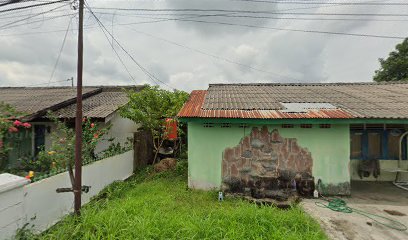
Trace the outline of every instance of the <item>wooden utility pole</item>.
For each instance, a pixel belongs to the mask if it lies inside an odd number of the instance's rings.
[[[80,215],[81,202],[82,186],[82,84],[83,62],[83,18],[84,0],[79,0],[79,15],[78,38],[78,49],[77,72],[77,103],[76,108],[75,131],[76,135],[75,136],[75,182],[73,190],[74,192],[74,210],[76,215]]]

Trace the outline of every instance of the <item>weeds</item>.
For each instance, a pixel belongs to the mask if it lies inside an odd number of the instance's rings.
[[[176,170],[158,174],[154,174],[151,168],[142,170],[129,180],[113,184],[108,187],[89,204],[84,207],[80,218],[69,216],[37,238],[39,239],[194,239],[326,239],[325,235],[314,220],[297,207],[286,210],[265,206],[260,207],[239,199],[228,198],[221,202],[217,200],[217,192],[213,191],[206,192],[188,189],[186,181],[187,162],[179,162]]]

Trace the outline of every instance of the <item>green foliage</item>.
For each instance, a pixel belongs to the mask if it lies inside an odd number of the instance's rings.
[[[2,102],[0,102],[0,169],[2,169],[6,166],[8,158],[8,152],[12,149],[9,145],[5,143],[5,140],[7,133],[12,134],[16,134],[14,133],[18,132],[18,128],[23,126],[22,125],[23,123],[19,121],[16,121],[20,124],[14,124],[16,123],[11,120],[18,117],[22,114],[18,112],[11,106]],[[32,126],[31,125],[29,124],[24,127],[28,128]]]
[[[375,82],[390,81],[408,81],[408,37],[401,43],[396,45],[396,50],[391,52],[387,59],[380,58],[379,61],[381,65],[380,69],[375,71],[375,74],[373,78]]]
[[[143,129],[152,131],[153,135],[156,136],[162,133],[163,122],[164,118],[171,117],[175,117],[183,105],[187,100],[189,95],[185,92],[176,90],[174,91],[169,91],[161,89],[157,86],[152,86],[146,85],[144,89],[139,92],[128,92],[129,100],[128,104],[121,108],[121,116],[132,120],[137,123],[140,123]]]
[[[142,129],[150,131],[153,136],[153,143],[156,154],[155,153],[154,162],[155,160],[159,149],[162,145],[167,134],[165,131],[165,118],[174,118],[188,98],[189,94],[183,91],[169,91],[161,89],[157,86],[152,86],[146,85],[141,91],[137,92],[128,91],[129,103],[122,107],[120,111],[121,116],[129,119],[141,124]],[[178,128],[178,132],[182,135],[181,128]]]
[[[111,142],[108,148],[100,153],[99,154],[100,157],[104,158],[116,155],[121,154],[130,150],[133,149],[133,138],[127,138],[127,140],[123,145],[119,142],[115,143],[114,140],[116,139],[110,139],[109,141]]]
[[[48,150],[44,150],[40,151],[37,158],[33,163],[33,170],[40,171],[45,171],[47,172],[54,169],[65,169],[69,166],[74,166],[75,148],[75,134],[74,129],[70,128],[63,122],[59,121],[56,117],[49,113],[49,118],[56,124],[56,128],[51,135],[51,145]],[[110,126],[103,128],[98,126],[98,124],[93,122],[89,119],[84,118],[82,125],[83,137],[82,152],[83,162],[88,162],[96,159],[94,152],[96,146],[104,134],[109,130]]]
[[[69,216],[41,235],[38,239],[173,239],[314,239],[328,239],[316,222],[299,208],[295,206],[288,210],[282,210],[267,206],[259,206],[240,199],[227,197],[222,203],[217,200],[218,193],[214,191],[206,192],[187,189],[185,171],[180,177],[175,170],[159,177],[151,177],[151,168],[143,170],[128,181],[115,183],[109,186],[96,198],[82,209],[80,218]],[[179,162],[179,168],[186,168],[186,162]]]

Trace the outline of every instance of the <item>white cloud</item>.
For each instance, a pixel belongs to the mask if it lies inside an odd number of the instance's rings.
[[[140,15],[148,12],[132,12],[95,9],[101,20],[137,62],[162,81],[183,90],[206,89],[209,83],[260,82],[332,82],[371,81],[375,70],[379,67],[378,58],[386,56],[400,40],[283,31],[202,23],[194,23],[171,21],[140,24],[120,25],[124,23],[152,21],[151,17],[169,18],[182,17],[171,11],[172,16],[156,15]],[[69,17],[47,20],[48,14],[43,22],[14,28],[0,30],[0,86],[22,86],[47,82],[57,58]],[[84,84],[95,85],[143,84],[152,82],[128,56],[116,45],[116,49],[135,80],[131,79],[90,14],[85,13],[84,68]],[[342,21],[319,21],[235,18],[205,17],[206,20],[284,28],[390,35],[401,35],[408,26],[408,22],[382,22],[370,20]],[[310,5],[281,5],[215,0],[129,1],[103,1],[89,0],[90,5],[94,7],[150,8],[176,8],[235,9],[262,11],[273,11],[298,7],[310,7]],[[54,76],[53,81],[66,79],[76,75],[76,29],[68,33],[65,47]],[[380,6],[327,6],[313,9],[293,10],[288,12],[345,13],[401,13],[400,7]],[[45,11],[51,7],[45,7],[41,9],[16,13],[14,18],[1,20],[6,23],[20,19],[19,15]],[[32,32],[45,32],[53,30],[63,30],[59,32],[26,34]],[[163,39],[154,38],[136,31],[141,31]],[[289,17],[302,17],[295,15],[271,15]],[[112,23],[112,17],[109,13],[116,13]],[[54,16],[60,15],[66,12],[57,12]],[[148,14],[163,14],[162,11]],[[324,16],[331,19],[337,16]],[[73,12],[67,8],[63,11]],[[305,16],[317,18],[321,16]]]

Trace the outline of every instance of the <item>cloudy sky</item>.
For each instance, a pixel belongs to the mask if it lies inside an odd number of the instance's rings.
[[[209,0],[88,0],[88,4],[109,32],[106,37],[88,9],[85,13],[84,50],[84,85],[104,85],[159,84],[164,88],[175,88],[188,91],[207,88],[209,83],[284,82],[362,82],[371,81],[375,70],[379,68],[378,58],[385,57],[403,39],[316,33],[312,31],[404,37],[408,36],[408,5],[371,5],[371,3],[404,3],[403,0],[383,1],[339,0],[333,1],[311,0],[322,4],[312,4],[300,1],[283,1]],[[15,11],[0,12],[0,86],[70,86],[70,82],[64,80],[76,76],[76,44],[78,19],[72,5],[61,3]],[[8,7],[0,7],[1,10],[24,5],[16,4]],[[25,5],[37,4],[45,1],[33,1]],[[64,46],[63,39],[69,27]],[[398,14],[407,16],[390,16],[390,14]],[[61,47],[62,52],[56,65]],[[117,43],[127,51],[127,55]],[[364,3],[359,5],[346,3]],[[121,59],[116,56],[115,50]]]

